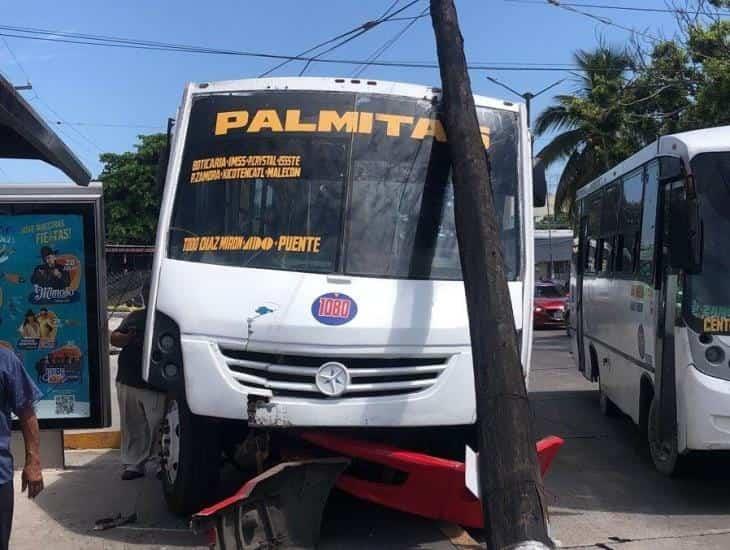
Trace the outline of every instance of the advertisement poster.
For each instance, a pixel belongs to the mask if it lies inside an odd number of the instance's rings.
[[[74,214],[34,214],[30,215],[0,215],[0,346],[12,350],[22,361],[28,373],[38,386],[43,396],[37,408],[38,419],[85,418],[90,416],[90,395],[88,349],[88,333],[86,323],[87,302],[85,276],[83,216]]]

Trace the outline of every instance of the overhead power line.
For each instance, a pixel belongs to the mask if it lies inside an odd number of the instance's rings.
[[[427,16],[422,15],[418,15],[416,16],[399,17],[389,18],[388,21],[391,22],[404,21],[408,21],[416,19],[416,20],[419,19],[423,18]]]
[[[333,38],[318,44],[313,47],[303,51],[297,57],[304,56],[320,48],[337,40],[348,36],[356,32],[362,28],[362,25],[340,34]],[[292,62],[294,59],[287,59],[268,69],[259,75],[259,78],[264,77]]]
[[[397,0],[388,8],[383,16],[378,20],[365,23],[361,31],[354,35],[345,39],[331,47],[317,54],[312,61],[308,61],[306,63],[299,74],[300,77],[304,74],[312,62],[318,58],[327,54],[368,32],[380,24],[389,20],[393,17],[401,13],[422,0],[413,0],[404,6],[389,14],[394,7],[400,2]]]
[[[364,28],[355,34],[344,39],[320,53],[316,54],[316,55],[306,62],[304,66],[299,73],[299,76],[303,76],[306,71],[314,60],[315,61],[320,57],[335,50],[357,38],[364,34],[376,26],[374,25]]]
[[[587,17],[607,26],[612,26],[629,32],[636,35],[641,36],[653,42],[662,42],[661,38],[647,32],[638,30],[615,22],[611,19],[606,17],[596,15],[592,13],[576,8],[571,5],[562,3],[558,0],[547,0],[547,4]]]
[[[548,4],[583,16],[595,20],[602,24],[627,31],[634,35],[644,37],[655,45],[660,44],[666,40],[654,34],[644,31],[640,31],[632,27],[629,27],[615,22],[611,19],[606,17],[596,15],[590,12],[575,8],[570,5],[562,3],[558,0],[546,0]],[[710,55],[698,51],[694,53],[700,58],[711,60],[716,58]]]
[[[34,94],[32,99],[36,99],[44,105],[46,109],[55,115],[60,121],[68,125],[75,132],[79,135],[82,140],[90,145],[99,152],[103,150],[92,140],[88,136],[72,125],[66,122],[63,117],[44,100],[38,93],[36,88],[31,88]],[[28,85],[30,85],[31,81],[29,74],[19,60],[9,43],[7,39],[3,35],[2,39],[7,49],[10,53],[15,63],[26,78]]]
[[[58,120],[53,120],[52,123],[58,125],[64,125],[82,127],[86,126],[89,127],[112,128],[148,129],[156,129],[160,130],[164,128],[163,124],[154,125],[142,124],[115,123],[93,122],[73,122]]]
[[[401,0],[395,0],[383,14],[374,20],[368,21],[334,37],[318,44],[300,53],[297,57],[304,56],[341,39],[339,43],[322,52],[320,52],[314,57],[319,57],[336,49],[367,32],[382,23],[390,20],[397,15],[421,0],[413,0],[408,4],[397,11],[392,13],[391,12]],[[263,77],[286,65],[293,60],[287,59],[264,72],[258,77]],[[300,77],[306,70],[312,61],[308,60],[300,73]]]
[[[399,40],[419,19],[429,14],[429,8],[425,8],[420,14],[412,19],[397,33],[378,48],[369,56],[364,64],[355,70],[352,77],[358,77],[375,61]]]
[[[56,43],[67,43],[84,46],[107,47],[194,54],[235,56],[267,59],[301,61],[326,64],[355,65],[359,66],[368,63],[368,59],[330,58],[299,56],[240,50],[231,50],[172,43],[155,42],[103,35],[88,35],[45,29],[0,25],[0,36]],[[469,65],[469,70],[482,71],[507,71],[568,72],[579,68],[577,64],[561,63],[506,62],[478,62]],[[369,63],[373,66],[421,69],[438,69],[438,63],[427,61],[387,61],[377,60]],[[605,69],[595,69],[595,71],[602,71]]]
[[[2,37],[3,43],[13,59],[17,67],[18,67],[25,77],[27,84],[30,85],[30,77],[29,75],[21,63],[5,37]]]
[[[401,0],[393,0],[393,1],[386,10],[386,11],[381,14],[378,19],[382,19],[386,17],[391,14],[391,11],[399,4]]]
[[[36,93],[35,98],[44,105],[47,110],[57,117],[58,121],[67,126],[72,130],[85,142],[98,152],[103,153],[103,149],[94,141],[78,128],[64,119],[53,107]]]
[[[563,6],[578,8],[588,8],[608,10],[616,10],[634,12],[657,13],[677,14],[698,15],[712,16],[725,15],[730,15],[730,12],[721,10],[712,11],[700,10],[686,10],[679,8],[666,8],[644,7],[583,3],[565,2],[558,2]],[[547,6],[548,4],[542,0],[505,0],[505,2],[512,3],[527,4]]]

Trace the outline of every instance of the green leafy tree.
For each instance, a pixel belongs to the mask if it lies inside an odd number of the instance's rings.
[[[730,55],[730,20],[716,20],[707,25],[694,25],[689,28],[687,46],[689,55],[694,63],[698,68],[697,74],[698,81],[691,108],[688,112],[687,123],[689,127],[697,127],[716,126],[730,123]]]
[[[135,145],[135,151],[120,154],[112,153],[103,153],[99,159],[105,165],[98,179],[103,183],[105,207],[106,237],[107,242],[119,244],[150,244],[154,243],[161,198],[161,191],[157,189],[156,176],[159,159],[166,146],[166,136],[162,134],[138,135],[139,142]]]
[[[582,186],[659,136],[693,129],[730,124],[730,23],[722,9],[730,8],[730,0],[685,0],[677,6],[677,21],[680,32],[673,40],[648,39],[642,44],[635,35],[635,53],[629,54],[625,51],[600,44],[594,51],[578,51],[574,58],[580,69],[579,87],[574,94],[557,96],[556,103],[539,115],[534,128],[538,135],[557,132],[539,154],[546,164],[565,162],[556,193],[556,210],[571,211],[576,191]]]
[[[543,216],[540,220],[535,220],[535,229],[570,229],[572,228],[569,216],[563,212],[557,212],[556,215]]]
[[[677,0],[672,4],[677,10],[677,22],[680,32],[673,40],[655,41],[650,44],[650,54],[636,56],[640,63],[630,91],[634,98],[631,117],[644,134],[661,135],[700,128],[730,124],[730,103],[727,99],[730,95],[730,22],[726,17],[726,10],[730,5],[730,0]],[[638,51],[645,49],[638,45]]]
[[[682,131],[688,128],[687,121],[689,110],[692,106],[692,97],[696,90],[696,85],[699,74],[687,51],[680,43],[669,40],[654,44],[653,49],[646,60],[638,56],[637,74],[631,84],[626,90],[627,97],[626,106],[629,110],[628,120],[634,127],[634,132],[648,142],[653,141],[658,136]]]
[[[566,162],[558,183],[555,206],[556,210],[571,209],[577,189],[597,176],[623,156],[627,156],[642,140],[635,133],[627,115],[626,72],[633,66],[633,59],[625,50],[600,44],[594,51],[578,51],[574,56],[574,61],[579,67],[578,88],[573,95],[560,95],[556,97],[556,104],[548,107],[538,117],[534,126],[537,136],[552,132],[558,132],[537,155],[548,165],[562,161]]]

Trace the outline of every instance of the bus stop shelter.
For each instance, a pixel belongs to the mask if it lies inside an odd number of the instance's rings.
[[[0,75],[0,159],[16,159],[39,160],[58,168],[79,186],[89,186],[91,176],[88,170],[68,147],[7,79]],[[63,435],[61,429],[41,430],[41,460],[45,467],[64,467],[63,445]],[[12,441],[12,450],[16,457],[22,456],[22,443],[16,431]],[[34,187],[31,182],[28,186],[29,191]]]
[[[91,178],[89,171],[24,98],[18,92],[10,82],[0,75],[0,159],[19,159],[40,160],[58,168],[78,185],[87,186]]]

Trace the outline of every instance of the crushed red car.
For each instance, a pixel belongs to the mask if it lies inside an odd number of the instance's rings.
[[[568,302],[568,296],[561,285],[551,282],[537,282],[535,288],[534,311],[534,328],[552,327],[561,328],[566,326]]]

